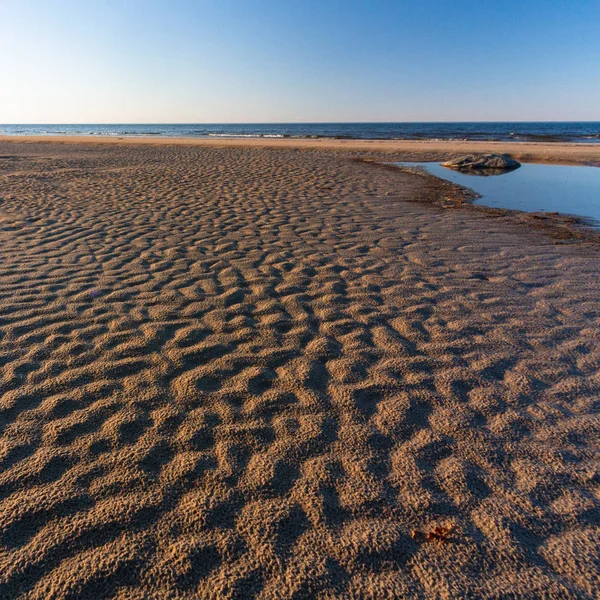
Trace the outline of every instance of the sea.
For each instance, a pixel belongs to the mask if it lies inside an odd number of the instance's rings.
[[[409,122],[379,123],[303,123],[251,124],[12,124],[0,125],[0,135],[67,136],[159,137],[199,138],[305,138],[407,140],[444,140],[491,141],[600,143],[600,122]]]

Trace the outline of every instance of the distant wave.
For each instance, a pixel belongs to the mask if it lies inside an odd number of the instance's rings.
[[[127,136],[161,136],[165,133],[158,131],[112,131],[108,132],[102,131],[92,131],[87,134],[92,135],[122,136],[124,135]]]
[[[572,136],[568,134],[540,134],[530,133],[510,132],[509,137],[516,141],[529,141],[552,142],[571,141]]]
[[[208,133],[207,135],[210,137],[238,138],[282,138],[291,137],[290,135],[282,134],[251,133]]]
[[[164,135],[163,132],[155,131],[145,131],[143,132],[124,132],[121,134],[126,135]]]

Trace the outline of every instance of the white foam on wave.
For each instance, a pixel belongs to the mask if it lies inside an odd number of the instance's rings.
[[[282,138],[286,136],[282,134],[246,134],[224,133],[208,133],[209,138],[210,137],[238,138]]]

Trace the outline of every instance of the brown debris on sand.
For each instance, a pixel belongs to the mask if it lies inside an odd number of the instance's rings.
[[[416,529],[411,531],[411,539],[418,541],[440,542],[445,543],[450,541],[453,530],[453,527],[449,526],[445,526],[436,526],[431,530],[426,532]]]

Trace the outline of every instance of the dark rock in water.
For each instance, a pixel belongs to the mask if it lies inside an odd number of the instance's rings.
[[[490,155],[469,155],[450,160],[440,164],[445,167],[469,174],[488,175],[499,175],[518,168],[521,166],[519,162],[506,155],[488,154]]]

